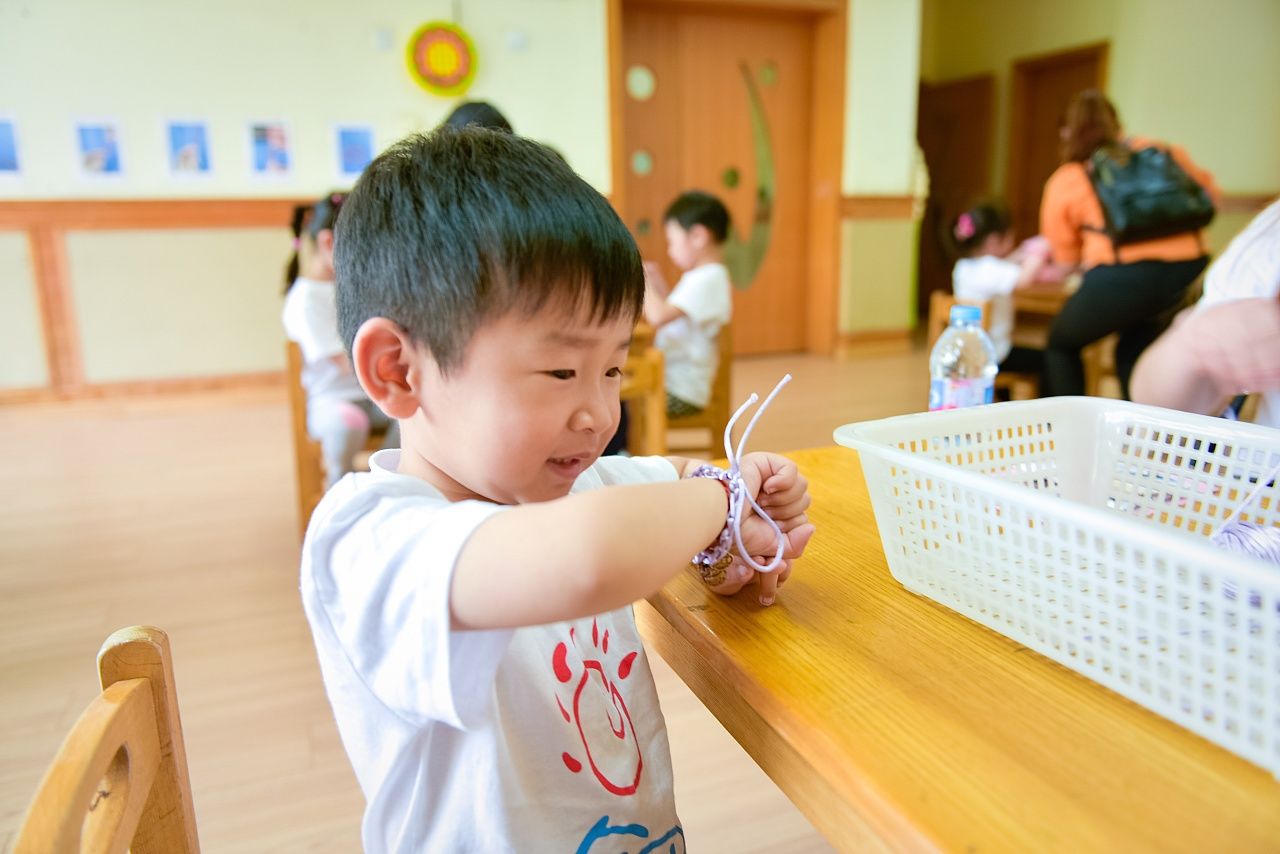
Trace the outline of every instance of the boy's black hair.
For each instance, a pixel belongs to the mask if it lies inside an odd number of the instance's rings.
[[[571,307],[586,305],[597,320],[638,317],[643,300],[644,282],[640,255],[632,237],[609,203],[544,145],[508,133],[476,128],[443,128],[401,140],[369,163],[344,205],[336,230],[335,264],[339,330],[349,352],[359,327],[371,317],[388,317],[426,347],[444,373],[460,364],[473,334],[486,321],[515,308],[531,314],[554,300]]]
[[[481,101],[467,101],[458,105],[445,120],[444,125],[455,128],[461,128],[469,126],[477,126],[512,133],[513,129],[510,123],[498,109],[487,102]]]
[[[716,197],[708,193],[694,190],[682,193],[673,201],[664,214],[663,221],[674,221],[687,231],[695,225],[702,225],[707,229],[717,244],[721,244],[727,239],[730,222],[730,216],[724,204]]]
[[[993,234],[1004,234],[1011,229],[1011,220],[1008,211],[1003,204],[993,201],[983,201],[973,205],[954,219],[950,225],[947,242],[957,257],[970,257],[980,248],[987,237]]]
[[[285,284],[285,294],[291,289],[299,274],[299,242],[305,232],[313,241],[323,229],[333,229],[346,194],[342,192],[334,191],[312,204],[295,206],[292,214],[290,226],[294,242],[294,251],[286,267]]]

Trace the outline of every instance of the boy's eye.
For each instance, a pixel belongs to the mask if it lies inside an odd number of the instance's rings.
[[[573,379],[576,374],[575,370],[567,369],[560,370],[554,370],[546,372],[549,375],[557,379],[564,380]]]
[[[611,367],[606,373],[606,377],[614,378],[621,377],[623,373],[622,369],[618,367]]]

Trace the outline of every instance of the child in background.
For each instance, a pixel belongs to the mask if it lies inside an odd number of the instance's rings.
[[[1033,283],[1048,260],[1047,242],[1028,240],[1016,253],[1009,217],[1003,209],[991,203],[981,203],[962,213],[951,226],[951,237],[959,257],[953,269],[953,293],[957,300],[967,303],[986,303],[990,316],[988,333],[994,346],[1000,371],[1040,373],[1043,367],[1043,350],[1012,346],[1012,335],[1014,316],[1012,293]]]
[[[307,433],[320,442],[328,487],[353,469],[353,457],[364,448],[372,427],[387,429],[386,447],[394,447],[397,439],[395,425],[367,398],[356,379],[338,333],[334,287],[333,250],[333,228],[344,199],[343,193],[332,193],[310,206],[296,208],[292,225],[295,247],[286,275],[286,288],[282,319],[287,338],[299,345],[303,358],[302,383],[307,395]]]
[[[311,518],[302,556],[302,596],[339,731],[367,801],[362,840],[366,851],[585,851],[611,835],[616,847],[683,850],[664,722],[630,606],[700,559],[702,579],[716,593],[732,595],[757,576],[726,544],[726,486],[756,496],[782,530],[783,563],[759,577],[761,602],[768,605],[810,537],[807,484],[792,462],[772,454],[746,454],[740,480],[679,458],[597,458],[618,421],[621,371],[643,297],[643,275],[636,245],[608,202],[543,145],[491,129],[442,129],[395,144],[366,167],[339,220],[336,261],[339,321],[361,385],[378,405],[401,423],[402,449],[375,453],[370,472],[349,475],[327,493]],[[778,544],[764,517],[748,515],[740,526],[747,554],[772,556]]]
[[[730,217],[721,200],[702,192],[692,191],[681,194],[663,214],[669,257],[683,273],[674,290],[670,291],[656,263],[645,263],[644,318],[656,329],[655,345],[664,352],[668,416],[677,417],[702,411],[710,401],[712,384],[718,365],[717,339],[720,328],[730,322],[732,313],[732,287],[723,259],[723,244],[728,235]]]

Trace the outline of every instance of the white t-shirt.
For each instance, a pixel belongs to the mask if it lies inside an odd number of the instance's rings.
[[[299,277],[286,294],[281,318],[288,339],[298,343],[303,358],[302,383],[310,402],[324,399],[355,401],[366,397],[353,371],[341,369],[331,358],[346,352],[338,330],[335,287],[333,282]]]
[[[1280,293],[1280,198],[1253,219],[1248,226],[1233,239],[1225,251],[1209,268],[1206,274],[1202,297],[1195,307],[1197,311],[1222,303],[1248,298],[1275,297]],[[1262,395],[1255,419],[1256,423],[1280,427],[1280,391],[1269,391]]]
[[[367,801],[361,838],[366,852],[417,852],[600,851],[591,842],[611,835],[610,850],[669,850],[685,850],[675,806],[668,740],[652,677],[630,607],[574,621],[512,630],[450,631],[449,591],[456,557],[477,526],[504,507],[481,501],[448,502],[425,480],[397,473],[399,450],[384,450],[372,457],[371,472],[348,474],[328,492],[314,513],[303,548],[301,589],[326,688],[345,747]],[[622,483],[674,480],[678,476],[666,459],[606,457],[584,472],[572,488],[576,492]]]
[[[718,365],[717,337],[720,327],[730,322],[732,314],[732,289],[727,270],[723,264],[709,263],[692,268],[683,274],[666,301],[684,311],[684,315],[663,325],[655,335],[655,345],[663,351],[666,391],[697,407],[706,407],[710,401],[711,388]]]
[[[1019,265],[998,257],[989,255],[975,258],[964,258],[957,261],[953,270],[953,293],[958,300],[968,303],[986,302],[990,318],[988,333],[996,352],[997,362],[1003,362],[1011,352],[1014,311],[1011,296],[1020,274]]]

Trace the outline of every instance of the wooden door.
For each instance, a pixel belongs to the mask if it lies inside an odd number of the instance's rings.
[[[801,14],[626,3],[622,11],[623,153],[626,165],[622,212],[646,259],[659,261],[673,285],[679,274],[667,258],[661,213],[682,190],[701,189],[721,197],[730,212],[734,226],[726,252],[734,282],[734,350],[741,354],[804,350],[806,346],[810,138],[812,111],[812,18]]]
[[[1011,107],[1009,167],[1006,193],[1017,237],[1023,239],[1038,233],[1040,200],[1045,182],[1061,162],[1059,127],[1067,104],[1073,95],[1085,89],[1104,87],[1107,50],[1106,43],[1056,54],[1020,61],[1014,64]]]
[[[976,200],[989,194],[994,92],[994,76],[983,76],[920,86],[917,128],[918,139],[929,175],[929,193],[922,219],[919,246],[917,310],[921,318],[927,313],[931,294],[937,290],[950,290],[953,259],[946,237],[946,230],[950,222]]]

